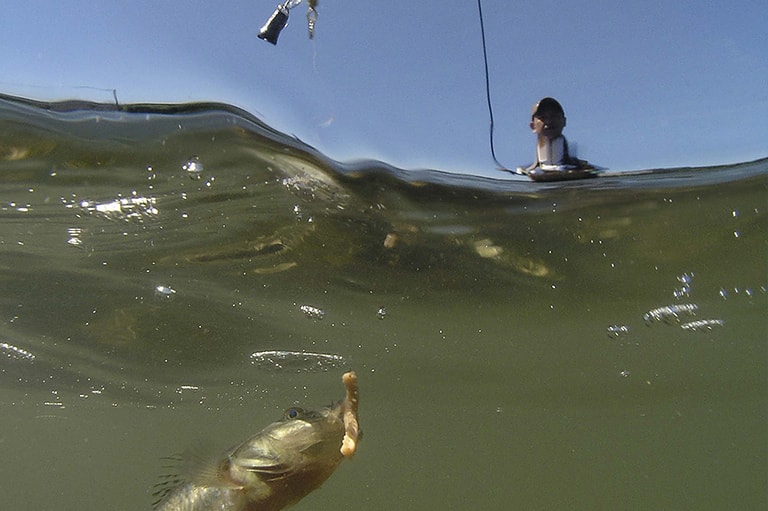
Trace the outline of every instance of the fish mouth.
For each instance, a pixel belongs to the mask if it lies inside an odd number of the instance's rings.
[[[287,411],[283,420],[289,420],[293,418],[297,418],[309,424],[325,423],[332,426],[332,430],[343,429],[343,435],[339,451],[345,458],[352,458],[356,452],[359,441],[362,437],[358,416],[359,398],[359,391],[357,375],[353,370],[344,374],[342,378],[346,391],[345,398],[318,412],[307,411],[299,408],[292,408]],[[292,417],[292,412],[296,413],[301,417]]]

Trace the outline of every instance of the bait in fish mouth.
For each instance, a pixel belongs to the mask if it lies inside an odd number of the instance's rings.
[[[155,511],[187,511],[220,510],[243,511],[277,511],[297,502],[318,487],[330,476],[345,457],[350,458],[355,454],[361,434],[358,421],[358,406],[359,396],[356,373],[348,371],[342,378],[346,391],[346,397],[333,406],[316,412],[293,407],[286,411],[283,420],[271,424],[255,435],[222,455],[210,460],[175,458],[182,468],[182,474],[169,474],[157,485]]]

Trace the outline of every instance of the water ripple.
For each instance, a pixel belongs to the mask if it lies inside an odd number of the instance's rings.
[[[341,356],[336,354],[272,350],[255,352],[250,355],[250,360],[252,364],[264,369],[283,371],[300,372],[312,372],[325,371],[346,365],[345,359]]]

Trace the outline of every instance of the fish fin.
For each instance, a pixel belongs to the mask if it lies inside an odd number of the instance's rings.
[[[209,443],[199,443],[185,451],[182,457],[181,473],[185,480],[199,486],[233,489],[242,488],[242,484],[232,479],[229,471],[230,463],[229,456],[214,448]]]
[[[295,454],[294,451],[299,450],[298,446],[291,445],[289,449],[284,445],[277,448],[272,441],[265,438],[258,442],[246,442],[232,454],[236,462],[237,468],[254,475],[264,481],[276,481],[294,474],[303,454]]]
[[[182,462],[182,456],[163,457],[163,468],[165,472],[159,476],[158,481],[153,487],[153,491],[152,495],[153,499],[152,508],[156,509],[166,496],[169,493],[177,487],[186,482],[181,474],[180,466]]]
[[[243,456],[238,456],[237,463],[239,467],[251,473],[256,474],[264,480],[274,480],[279,479],[292,472],[292,464],[281,460],[281,456],[271,452],[266,452],[262,451],[256,452],[251,451],[247,457]]]

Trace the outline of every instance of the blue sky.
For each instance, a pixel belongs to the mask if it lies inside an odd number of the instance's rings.
[[[481,41],[476,0],[438,2],[319,0],[315,40],[307,39],[305,2],[294,9],[276,47],[255,37],[277,1],[117,0],[6,0],[0,26],[0,91],[41,99],[79,98],[110,101],[113,88],[122,102],[151,101],[159,102],[216,101],[235,104],[341,161],[375,157],[405,168],[429,167],[464,173],[501,177],[490,156]],[[532,161],[535,141],[528,127],[530,108],[541,96],[554,96],[563,104],[569,121],[564,133],[581,157],[615,170],[729,163],[768,157],[768,46],[765,33],[768,5],[765,1],[693,2],[537,1],[483,0],[496,131],[495,148],[501,162],[512,167]]]

